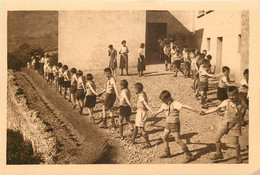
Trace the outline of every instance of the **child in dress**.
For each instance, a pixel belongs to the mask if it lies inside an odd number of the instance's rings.
[[[127,80],[121,80],[120,83],[121,93],[120,91],[119,106],[119,131],[121,139],[124,139],[123,130],[123,121],[125,117],[126,122],[131,126],[133,132],[134,127],[132,123],[130,122],[131,110],[131,105],[130,101],[131,97],[131,94],[128,88],[128,84]]]
[[[159,97],[160,99],[163,103],[160,108],[155,114],[154,117],[155,117],[160,113],[164,111],[165,111],[166,115],[166,122],[164,132],[162,136],[163,141],[165,149],[165,153],[160,156],[160,158],[170,158],[171,156],[170,151],[169,144],[167,140],[168,136],[172,131],[173,133],[176,141],[178,145],[182,148],[186,155],[186,158],[185,163],[187,163],[193,160],[194,158],[187,146],[180,138],[180,121],[179,117],[180,111],[182,108],[190,110],[195,112],[199,112],[198,111],[186,105],[180,103],[174,100],[171,96],[170,92],[166,90],[162,91]]]
[[[148,103],[148,99],[146,94],[143,90],[143,85],[140,83],[136,83],[135,86],[135,92],[137,95],[137,110],[135,122],[135,126],[131,141],[134,145],[135,144],[135,140],[138,133],[138,129],[140,129],[142,133],[142,135],[145,140],[146,144],[143,148],[143,149],[152,147],[149,140],[148,135],[145,130],[145,125],[148,118],[148,109],[152,114],[153,112],[149,106]]]
[[[63,68],[63,74],[64,80],[63,85],[64,89],[64,93],[63,96],[64,94],[64,99],[66,99],[66,98],[67,94],[69,97],[69,101],[70,101],[70,92],[68,92],[68,95],[67,92],[67,91],[70,87],[71,81],[71,75],[67,65],[63,65],[62,70]]]
[[[101,92],[100,92],[98,96],[100,96],[104,93],[106,93],[106,97],[104,103],[102,107],[103,115],[101,120],[102,122],[100,126],[100,128],[107,128],[107,112],[109,112],[111,117],[111,127],[115,129],[116,127],[114,119],[114,116],[112,108],[117,96],[119,99],[119,97],[116,85],[116,81],[112,74],[112,72],[110,68],[106,68],[105,70],[104,68],[104,73],[106,78],[107,78],[105,85],[105,89]]]
[[[229,86],[227,89],[228,99],[224,100],[220,105],[207,111],[202,111],[201,114],[203,115],[215,112],[219,110],[221,108],[225,108],[224,120],[220,122],[220,127],[217,132],[216,135],[215,139],[216,147],[216,154],[214,154],[211,158],[211,160],[223,159],[223,155],[221,149],[221,139],[225,134],[229,134],[234,137],[232,138],[234,146],[235,144],[236,158],[236,163],[241,163],[242,161],[240,154],[240,151],[239,136],[241,136],[241,130],[242,112],[245,107],[246,109],[246,107],[239,98],[238,88],[234,86]]]
[[[108,52],[109,62],[109,66],[112,71],[112,74],[116,76],[117,60],[117,52],[113,47],[113,45],[109,45],[108,48],[109,48]]]
[[[144,52],[144,48],[145,44],[143,43],[141,43],[140,48],[138,50],[138,63],[137,65],[139,78],[141,76],[143,76],[143,72],[145,69],[145,61]]]
[[[92,124],[96,123],[95,122],[93,114],[93,108],[95,107],[96,101],[96,96],[98,96],[97,92],[96,91],[96,86],[94,81],[93,80],[93,75],[89,73],[89,74],[86,75],[86,80],[87,78],[86,85],[86,90],[85,103],[85,107],[87,107],[90,118]]]
[[[86,87],[85,86],[86,83],[84,82],[86,82],[84,77],[83,76],[83,72],[80,70],[78,70],[76,74],[77,78],[77,89],[75,95],[76,100],[77,104],[79,107],[79,113],[82,114],[83,110],[83,103],[85,96]]]
[[[76,68],[71,68],[70,70],[71,76],[72,74],[71,78],[70,93],[70,98],[73,105],[73,109],[75,109],[77,105],[75,99],[75,94],[77,90],[77,77],[76,72],[77,72]]]

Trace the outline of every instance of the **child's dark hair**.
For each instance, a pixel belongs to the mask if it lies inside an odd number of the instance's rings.
[[[125,41],[124,39],[121,43],[122,44],[127,42]]]
[[[65,70],[68,70],[68,66],[67,65],[63,65],[63,67],[61,67]]]
[[[113,45],[111,44],[107,47],[109,48],[113,48]]]
[[[76,74],[78,76],[83,76],[83,72],[80,70],[78,70]]]
[[[249,69],[245,69],[243,73],[243,75],[249,74]]]
[[[142,83],[138,83],[140,82],[136,83],[135,84],[135,88],[139,90],[140,93],[143,89],[143,87]]]
[[[226,66],[223,66],[222,68],[222,72],[225,72],[230,70],[230,68]]]
[[[72,68],[71,67],[70,72],[74,74],[75,73],[77,72],[76,68]]]
[[[211,55],[207,55],[207,59],[210,60],[212,59],[212,56]]]
[[[144,42],[143,44],[142,42],[140,45],[140,48],[145,46]]]
[[[127,80],[124,79],[120,81],[120,85],[123,86],[124,90],[126,88],[128,88],[128,84]]]
[[[164,90],[160,93],[159,98],[162,100],[164,100],[171,97],[171,93],[169,91],[165,90]]]
[[[86,76],[86,79],[89,80],[93,80],[93,75],[90,73],[89,72]]]
[[[60,69],[62,67],[62,63],[60,62],[58,62],[57,65]]]
[[[104,72],[108,72],[112,73],[111,69],[108,67],[109,68],[105,68],[104,71]]]
[[[238,94],[238,88],[235,86],[228,86],[227,91],[229,93],[233,93],[237,92]]]

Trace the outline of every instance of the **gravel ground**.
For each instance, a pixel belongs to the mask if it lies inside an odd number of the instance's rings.
[[[96,163],[133,164],[145,163],[162,164],[176,164],[183,163],[184,159],[184,154],[180,147],[174,142],[174,138],[170,136],[169,138],[172,158],[162,159],[158,158],[164,149],[160,138],[164,128],[165,119],[163,113],[155,119],[147,122],[146,128],[153,147],[144,151],[141,148],[144,143],[143,137],[138,137],[136,140],[137,144],[133,145],[129,143],[128,139],[120,140],[118,130],[108,129],[100,129],[96,126],[92,126],[103,135],[102,139],[107,139],[110,146],[110,148],[103,160]],[[144,86],[144,90],[148,96],[149,104],[155,112],[160,107],[161,103],[158,97],[162,90],[168,90],[171,92],[174,99],[187,105],[189,105],[198,110],[201,110],[201,106],[198,101],[195,100],[193,90],[191,89],[192,81],[190,78],[185,78],[180,73],[178,77],[173,77],[173,73],[164,71],[163,65],[153,65],[147,67],[144,77],[137,77],[136,68],[130,68],[130,76],[116,76],[117,84],[118,86],[121,79],[125,79],[128,81],[130,90],[132,94],[131,102],[135,107],[136,100],[136,96],[134,93],[134,84],[137,82],[141,82]],[[181,129],[181,139],[185,142],[196,159],[190,164],[213,163],[209,158],[215,149],[213,140],[221,117],[216,114],[211,114],[204,116],[184,109],[180,111]],[[233,146],[230,141],[231,137],[229,136],[222,137],[223,147],[224,159],[214,163],[234,163],[235,159],[235,151]],[[248,124],[242,130],[243,135],[240,139],[241,149],[241,154],[244,161],[243,163],[248,163]],[[104,86],[105,78],[102,70],[91,71],[97,86],[97,91],[100,92]],[[211,80],[210,85],[211,83],[208,99],[211,99],[209,104],[214,106],[216,94],[216,81]],[[102,115],[101,111],[102,101],[105,97],[101,97],[97,102],[94,115],[97,118]],[[88,118],[87,110],[85,108],[81,117],[84,119],[86,125],[90,125]],[[130,129],[127,125],[124,128],[124,135],[131,135]],[[74,123],[80,122],[83,120],[76,117],[72,118]],[[53,93],[54,97],[60,98],[59,93]],[[134,111],[131,120],[134,121],[135,116]],[[65,157],[68,153],[64,151],[64,155]],[[118,106],[118,101],[116,101],[115,106]],[[246,115],[246,120],[248,120],[248,115]],[[60,125],[58,121],[56,125]],[[76,145],[74,149],[78,149]],[[44,91],[49,90],[45,88]],[[71,111],[73,111],[72,106],[71,107]],[[108,125],[110,125],[109,120],[108,121]],[[88,73],[86,70],[84,73]],[[40,86],[36,88],[41,88]]]

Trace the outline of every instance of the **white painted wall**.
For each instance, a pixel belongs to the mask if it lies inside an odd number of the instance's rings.
[[[207,38],[211,38],[210,47],[210,51],[207,53],[212,55],[212,64],[215,65],[216,63],[217,37],[223,37],[222,50],[222,66],[226,66],[230,67],[231,71],[231,78],[236,79],[241,74],[240,69],[240,55],[238,52],[238,35],[241,34],[241,11],[214,11],[200,18],[196,18],[195,25],[196,30],[204,28],[201,50],[207,49]]]
[[[130,51],[129,56],[129,66],[136,66],[137,62],[137,51],[140,46],[140,43],[145,42],[146,12],[144,11],[117,11],[60,11],[59,14],[59,59],[63,64],[67,64],[70,68],[73,67],[84,70],[103,69],[108,66],[107,50],[109,44],[113,44],[115,49],[118,51],[122,40],[127,40],[127,45]],[[118,65],[119,63],[119,57],[118,59]]]

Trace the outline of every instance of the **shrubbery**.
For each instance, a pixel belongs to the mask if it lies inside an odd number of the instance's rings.
[[[23,140],[23,137],[20,132],[7,129],[7,164],[38,164],[42,162],[43,162],[42,158],[39,156],[34,155],[33,150],[31,143],[28,142]]]

